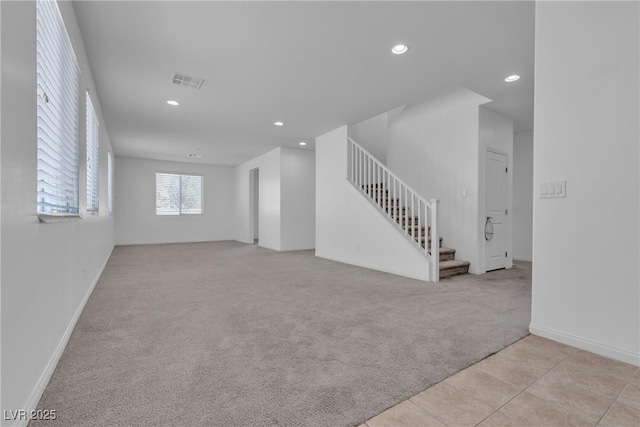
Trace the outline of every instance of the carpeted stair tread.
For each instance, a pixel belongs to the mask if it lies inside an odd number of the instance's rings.
[[[452,260],[448,261],[444,261],[440,263],[440,270],[448,269],[457,267],[468,266],[470,265],[470,262],[463,260]]]
[[[452,248],[440,247],[439,253],[442,254],[455,254],[456,250]],[[431,253],[430,250],[429,253]]]
[[[463,274],[467,274],[470,264],[468,261],[453,259],[455,260],[440,261],[439,266],[439,275],[441,279],[458,275]]]
[[[455,260],[455,256],[456,250],[452,248],[447,248],[441,247],[439,250],[439,259],[440,263],[451,260]],[[431,254],[431,252],[429,249],[429,254]]]
[[[422,245],[423,248],[425,244],[425,240],[429,242],[430,245],[432,239],[431,236],[429,236],[425,239],[425,236],[421,236],[420,239],[420,241]],[[442,247],[443,238],[441,236],[439,239],[439,246]],[[417,242],[419,238],[417,235],[414,239]]]

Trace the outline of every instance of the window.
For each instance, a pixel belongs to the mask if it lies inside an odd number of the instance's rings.
[[[113,161],[111,152],[108,152],[107,159],[108,183],[108,214],[112,216],[113,210]]]
[[[78,214],[79,187],[78,183],[79,153],[77,125],[78,115],[77,95],[79,70],[75,56],[57,5],[55,1],[38,0],[36,4],[37,104],[37,213],[51,213]]]
[[[87,211],[98,211],[99,207],[99,194],[98,190],[99,170],[99,123],[88,92],[87,90],[86,97],[86,161],[87,189]]]
[[[202,214],[202,196],[203,176],[199,175],[193,175],[164,173],[156,172],[156,215],[177,215]]]

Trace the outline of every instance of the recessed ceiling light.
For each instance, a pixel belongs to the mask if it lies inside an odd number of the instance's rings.
[[[203,156],[200,154],[189,153],[187,156],[189,158],[200,158]]]
[[[284,124],[284,123],[280,121],[276,121],[275,123],[274,121],[274,125],[279,126],[283,126]]]
[[[177,106],[181,104],[177,101],[173,100],[168,100],[167,103],[168,104],[172,106]]]
[[[520,79],[520,77],[521,76],[513,74],[515,75],[511,75],[505,78],[505,82],[514,82]]]
[[[303,141],[298,143],[300,144],[298,145],[302,146],[306,146],[307,144],[307,143]]]
[[[398,44],[391,49],[392,53],[398,55],[406,53],[408,50],[408,46],[403,44]]]

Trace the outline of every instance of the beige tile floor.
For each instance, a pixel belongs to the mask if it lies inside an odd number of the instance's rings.
[[[531,335],[514,344],[374,417],[359,427],[406,426],[414,427],[429,426],[581,426],[627,426],[640,427],[640,371],[637,367],[535,336]]]

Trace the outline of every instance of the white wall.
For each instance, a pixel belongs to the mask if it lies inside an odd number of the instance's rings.
[[[121,157],[117,157],[115,164],[114,203],[116,222],[116,245],[122,245],[191,242],[229,240],[233,238],[232,225],[234,197],[233,192],[233,171],[232,167],[204,165],[182,162],[170,162]],[[157,216],[155,208],[156,185],[155,172],[195,173],[203,175],[203,215]]]
[[[514,134],[513,177],[513,214],[512,218],[513,232],[513,258],[517,260],[528,261],[532,261],[533,206],[533,131],[527,131]]]
[[[507,169],[511,172],[506,173],[507,185],[507,210],[512,213],[505,216],[505,235],[507,257],[505,265],[510,268],[512,264],[513,250],[512,244],[513,182],[513,121],[502,115],[483,107],[479,107],[479,140],[480,146],[478,164],[478,197],[479,205],[478,228],[480,232],[475,235],[480,251],[479,259],[480,263],[479,271],[486,272],[485,257],[486,241],[483,234],[486,219],[485,210],[485,158],[487,149],[493,149],[507,155]]]
[[[479,239],[479,149],[479,106],[490,100],[463,88],[457,88],[437,98],[415,105],[407,106],[389,127],[387,162],[389,168],[416,191],[428,200],[434,198],[440,199],[439,233],[443,239],[443,245],[457,249],[456,258],[471,262],[470,272],[477,274],[484,272],[484,260],[480,258]],[[463,196],[463,189],[467,190],[467,197]]]
[[[0,166],[2,163],[2,155],[1,157],[2,149],[2,102],[0,102]],[[2,303],[2,291],[1,293],[2,285],[2,246],[0,243],[0,308]],[[0,170],[0,225],[2,224],[2,208],[1,210],[2,202],[2,175]],[[2,86],[1,82],[2,56],[0,53],[0,101],[2,98]],[[0,385],[2,384],[2,373],[1,364],[2,356],[0,350]],[[4,408],[2,404],[2,387],[0,386],[0,410]],[[0,7],[0,25],[2,21],[2,7]],[[2,31],[0,31],[0,48],[2,45]],[[0,242],[2,242],[2,227],[0,226]],[[2,317],[0,314],[0,331],[2,331]]]
[[[640,202],[639,149],[640,106],[639,100],[640,4],[636,2],[536,2],[535,59],[534,188],[538,189],[541,183],[566,180],[566,198],[534,199],[533,246],[533,291],[531,332],[634,364],[640,365],[639,206]]]
[[[259,246],[279,251],[310,249],[315,248],[315,155],[313,151],[280,147],[234,168],[235,190],[235,206],[234,239],[246,243],[253,243],[251,217],[250,171],[259,168]]]
[[[315,152],[308,150],[282,147],[281,152],[281,250],[298,250],[315,248]]]
[[[418,279],[429,280],[429,265],[426,258],[368,201],[347,180],[347,127],[345,126],[316,138],[316,256]]]
[[[387,147],[388,115],[386,112],[348,127],[348,132],[349,136],[381,162],[386,165]]]
[[[35,2],[1,2],[1,52],[2,122],[1,195],[2,201],[1,234],[2,277],[1,316],[2,410],[34,409],[60,357],[77,319],[104,266],[114,245],[114,220],[107,212],[107,152],[111,147],[97,96],[92,99],[101,124],[100,137],[99,215],[86,215],[86,169],[84,120],[85,114],[85,90],[96,91],[71,2],[59,3],[81,70],[79,85],[80,194],[82,219],[51,223],[40,223],[36,214],[36,57]]]
[[[259,167],[259,246],[275,250],[281,250],[281,225],[280,166],[281,158],[280,154],[281,148],[277,148],[265,154],[242,164],[234,168],[235,196],[235,213],[233,227],[233,239],[244,243],[253,244],[251,221],[251,214],[250,171]]]

